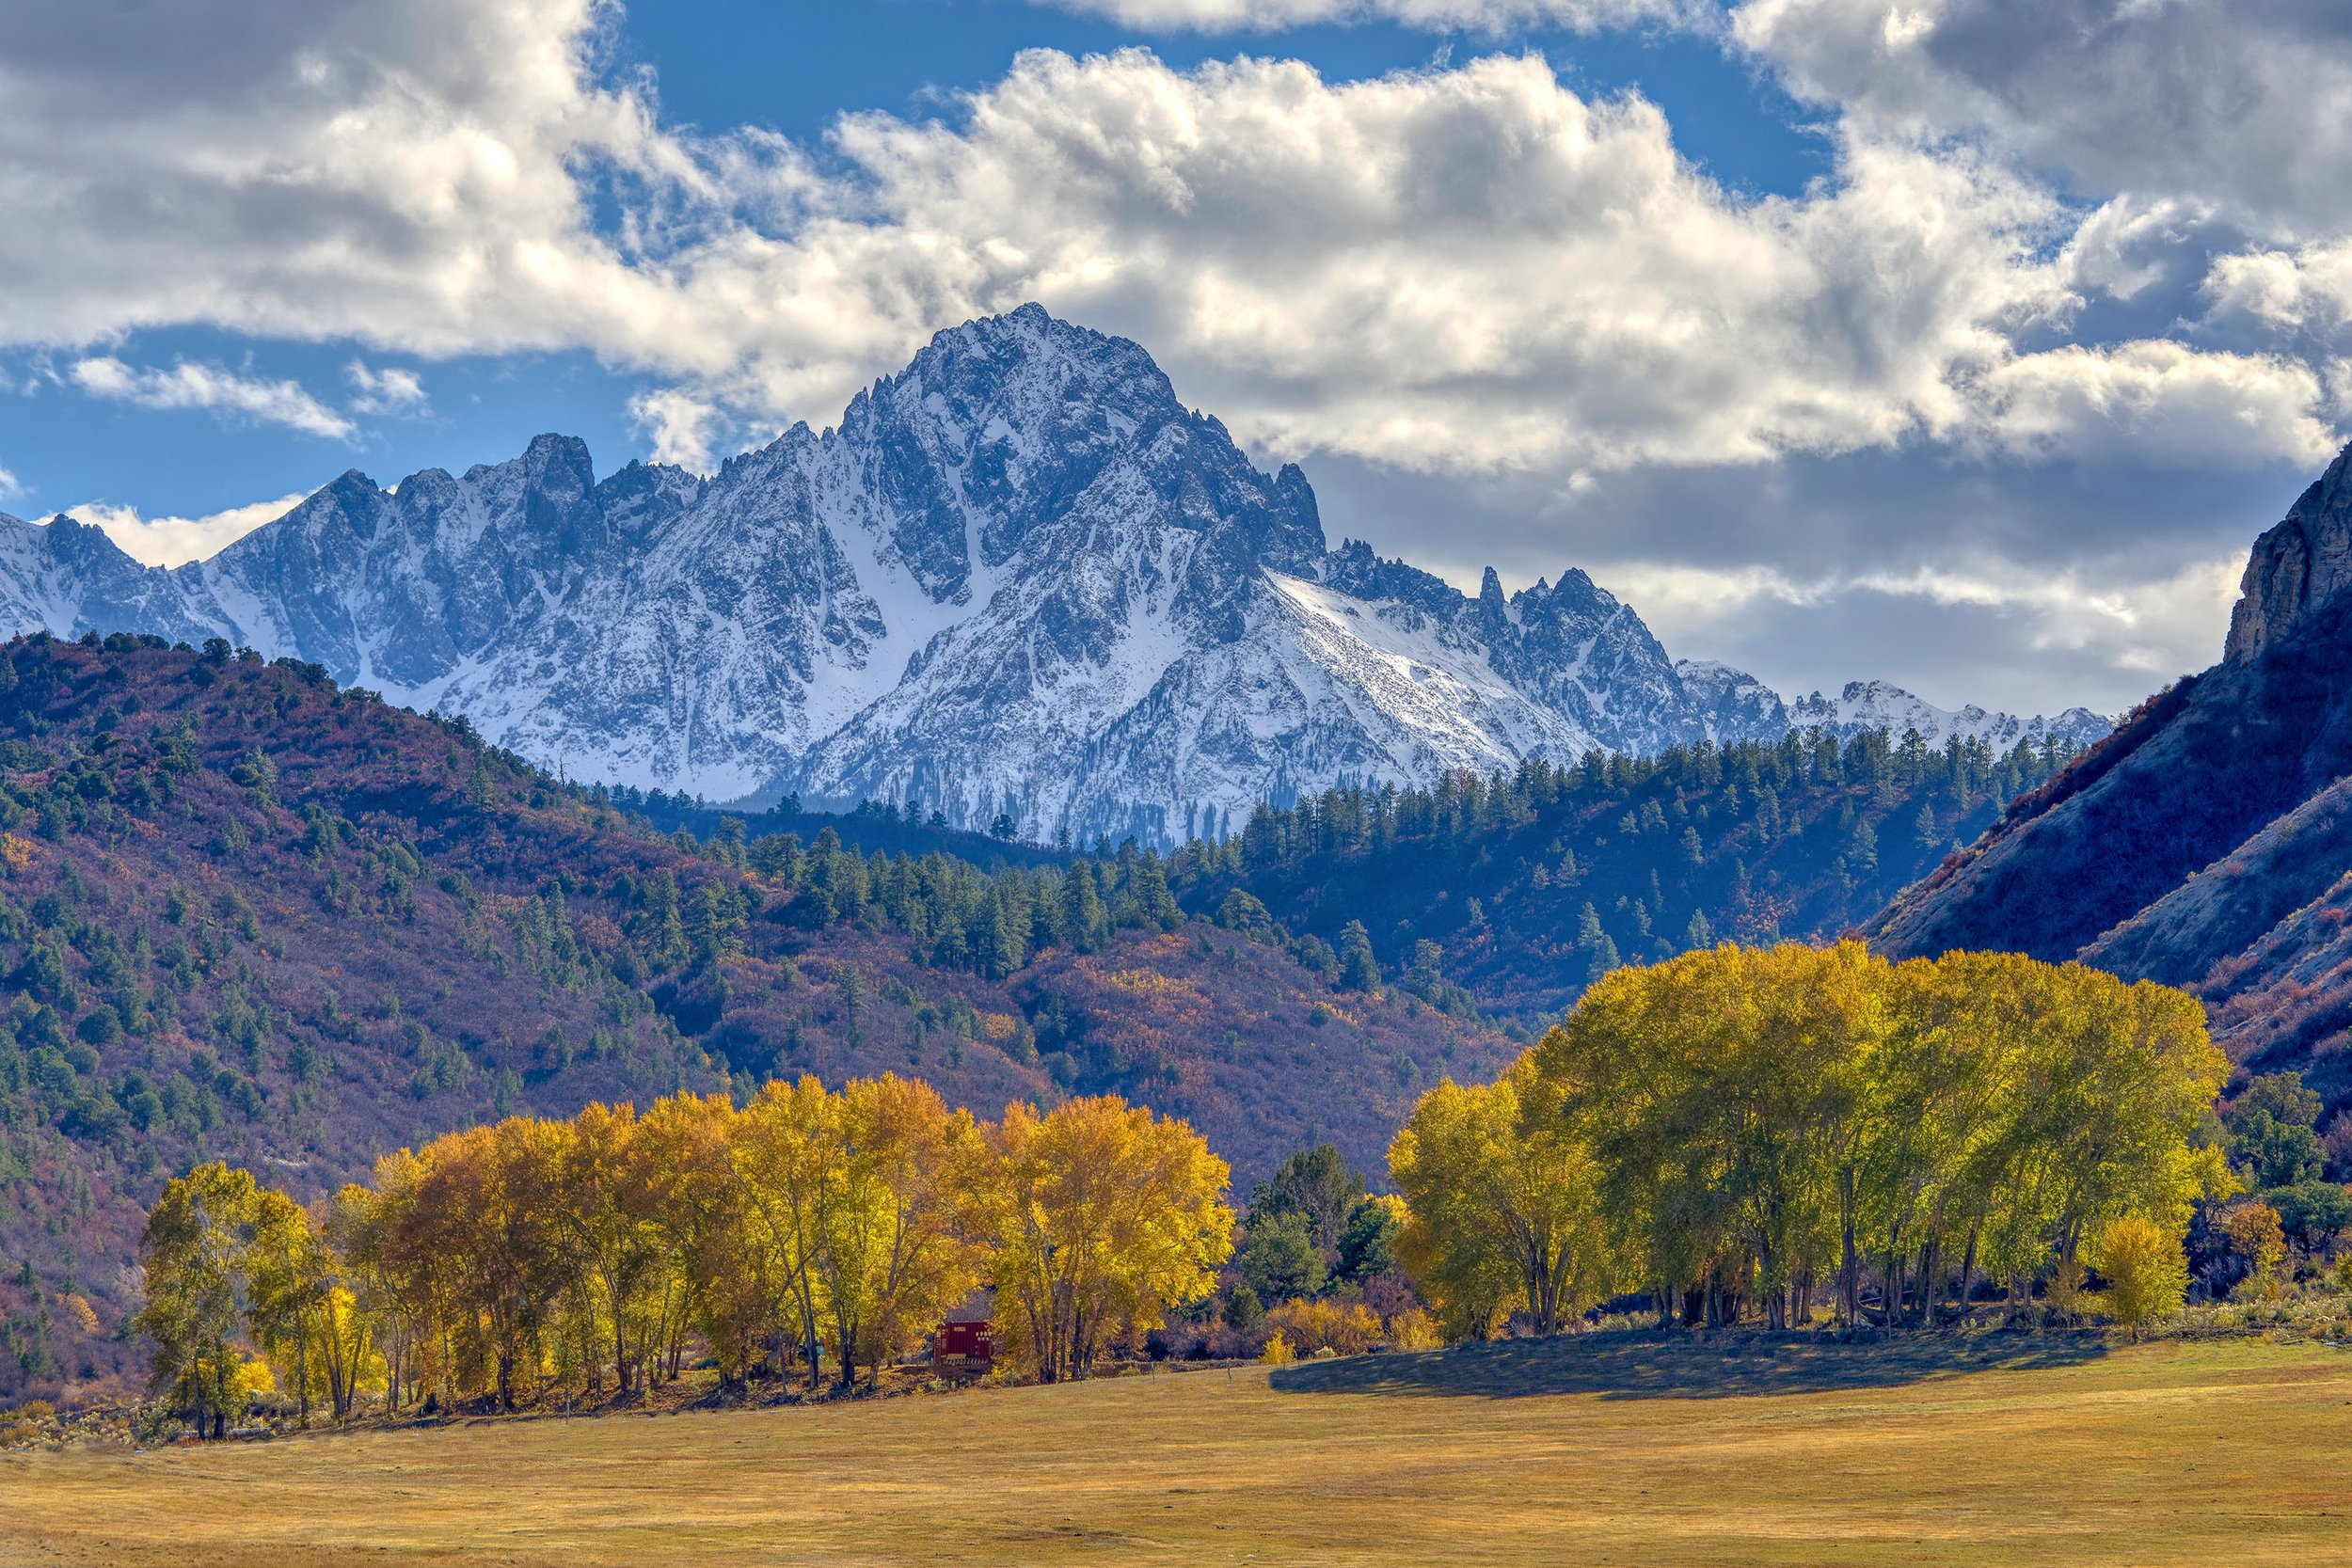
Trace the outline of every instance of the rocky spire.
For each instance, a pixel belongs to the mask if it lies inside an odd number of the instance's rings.
[[[2352,445],[2348,445],[2296,501],[2284,519],[2263,534],[2255,543],[2241,584],[2241,596],[2233,610],[2224,655],[2225,663],[2243,663],[2255,657],[2308,612],[2328,600],[2352,579]]]

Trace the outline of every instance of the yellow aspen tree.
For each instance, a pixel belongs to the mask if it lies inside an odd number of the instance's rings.
[[[278,1386],[294,1390],[300,1418],[307,1426],[314,1392],[326,1393],[326,1351],[318,1343],[334,1285],[331,1259],[307,1212],[284,1193],[260,1189],[255,1196],[242,1262],[247,1283],[246,1315],[252,1339],[271,1363]]]
[[[823,1326],[831,1313],[820,1259],[829,1189],[834,1182],[838,1145],[834,1125],[839,1106],[812,1074],[792,1083],[771,1082],[742,1110],[728,1148],[745,1205],[759,1223],[774,1256],[797,1321],[797,1338],[808,1359],[808,1386],[813,1393],[819,1385]]]
[[[851,1379],[860,1356],[879,1374],[881,1361],[915,1341],[971,1290],[977,1277],[978,1253],[959,1224],[957,1177],[969,1167],[977,1148],[977,1131],[968,1113],[950,1111],[930,1085],[886,1074],[879,1079],[851,1081],[840,1091],[838,1125],[844,1147],[839,1194],[829,1205],[821,1257],[844,1379]]]
[[[1457,1336],[1482,1338],[1511,1305],[1526,1310],[1537,1334],[1554,1333],[1566,1316],[1607,1294],[1613,1283],[1598,1190],[1599,1169],[1582,1128],[1525,1054],[1493,1085],[1469,1090],[1446,1082],[1425,1095],[1390,1148],[1389,1168],[1409,1209],[1397,1248],[1409,1272]]]
[[[1187,1124],[1106,1096],[1073,1099],[1041,1116],[1026,1104],[1009,1104],[1001,1121],[983,1130],[968,1189],[971,1224],[991,1251],[990,1275],[998,1291],[1000,1329],[1048,1382],[1085,1376],[1111,1333],[1158,1327],[1168,1310],[1199,1300],[1213,1288],[1216,1270],[1231,1254],[1233,1213],[1226,1200],[1231,1170]]]
[[[616,1391],[626,1398],[644,1381],[644,1337],[632,1354],[630,1328],[644,1318],[648,1290],[659,1286],[664,1256],[655,1219],[655,1188],[646,1164],[632,1148],[639,1123],[632,1107],[591,1103],[573,1117],[556,1158],[557,1200],[554,1215],[575,1253],[575,1267],[583,1280],[592,1280],[600,1298],[597,1317],[610,1339]]]

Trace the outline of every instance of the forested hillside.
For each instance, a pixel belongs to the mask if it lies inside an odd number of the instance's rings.
[[[728,1088],[739,1099],[771,1076],[912,1073],[977,1111],[1111,1088],[1193,1122],[1247,1181],[1317,1135],[1372,1167],[1414,1096],[1442,1074],[1486,1076],[1514,1050],[1510,1039],[1403,996],[1343,991],[1329,954],[1185,920],[1156,856],[1137,851],[994,872],[946,854],[863,854],[829,834],[663,833],[598,795],[563,786],[469,733],[336,687],[315,667],[120,635],[103,642],[19,640],[0,661],[0,962],[8,992],[0,1052],[0,1395],[96,1383],[129,1372],[139,1353],[122,1325],[137,1296],[131,1267],[143,1210],[172,1174],[215,1157],[254,1169],[304,1199],[362,1176],[383,1151],[516,1110],[563,1116],[594,1100]]]
[[[1871,731],[1846,741],[1817,732],[1778,741],[1670,749],[1656,758],[1590,755],[1571,768],[1529,762],[1513,774],[1448,776],[1433,789],[1327,791],[1287,810],[1263,808],[1230,840],[1188,845],[1171,858],[1169,873],[1186,908],[1241,927],[1264,917],[1343,948],[1356,922],[1388,979],[1421,995],[1531,1021],[1570,1004],[1590,980],[1622,963],[1648,962],[1728,938],[1749,942],[1834,937],[1852,927],[1994,822],[2008,801],[2045,782],[2077,754],[2068,741],[1998,753],[1981,741],[1955,738],[1941,749]]]

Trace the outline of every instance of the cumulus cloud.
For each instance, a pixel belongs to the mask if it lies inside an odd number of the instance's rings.
[[[2010,452],[2042,458],[2062,454],[2078,461],[2129,462],[2145,453],[2162,451],[2169,465],[2228,465],[2271,457],[2315,467],[2325,464],[2339,445],[2323,381],[2307,364],[2280,356],[2201,351],[2160,339],[2100,347],[2072,344],[2008,360],[1984,377],[1981,436]]]
[[[1345,452],[1452,470],[1764,461],[1785,452],[1958,437],[1983,417],[1968,401],[2026,326],[2058,321],[2074,281],[2053,258],[2069,214],[2033,183],[1991,159],[1845,134],[1835,179],[1785,199],[1747,200],[1717,188],[1679,154],[1661,111],[1639,96],[1590,101],[1566,88],[1540,57],[1482,58],[1461,68],[1334,85],[1302,63],[1244,59],[1172,70],[1148,54],[1025,55],[943,120],[847,119],[821,173],[803,150],[753,132],[700,140],[663,129],[642,85],[605,83],[590,0],[432,0],[391,10],[345,0],[276,9],[232,45],[192,24],[40,3],[0,14],[0,193],[11,197],[0,337],[66,341],[187,320],[291,337],[344,336],[416,354],[585,347],[675,388],[636,409],[667,453],[702,462],[723,428],[828,417],[944,325],[1036,298],[1060,312],[1136,336],[1168,361],[1187,396],[1284,455]],[[201,371],[134,373],[98,360],[98,386],[123,395],[195,398],[340,432],[349,423],[302,395],[228,405],[228,384]],[[52,135],[78,101],[120,105],[84,136]],[[588,181],[617,202],[618,225],[593,223]]]
[[[2214,662],[2244,563],[2243,552],[2233,550],[2144,580],[2119,577],[2102,568],[2035,571],[1982,555],[1944,567],[1795,576],[1767,567],[1717,570],[1670,565],[1624,565],[1610,570],[1604,579],[1638,608],[1669,646],[1725,657],[1793,693],[1835,689],[1849,678],[1884,677],[1948,707],[2010,692],[2043,705],[2081,704],[2105,712],[2121,711],[2171,679]]]
[[[352,421],[320,403],[295,381],[244,377],[215,364],[181,361],[169,369],[136,369],[111,356],[87,357],[73,362],[66,372],[73,384],[89,395],[127,402],[147,408],[164,410],[201,409],[284,426],[313,435],[348,441],[357,432]]]
[[[597,86],[591,66],[602,8],[593,0],[423,0],[392,8],[360,0],[245,0],[220,7],[91,7],[73,0],[27,0],[0,8],[0,204],[12,217],[0,242],[0,337],[24,343],[81,344],[142,326],[198,322],[270,336],[357,339],[437,354],[606,341],[626,352],[633,331],[659,329],[665,287],[657,270],[627,264],[632,238],[593,235],[582,176],[611,180],[645,232],[681,222],[706,194],[705,172],[653,127],[651,106],[636,87]]]
[[[1732,14],[1733,36],[1798,91],[1873,132],[1929,138],[1974,135],[2030,164],[2060,170],[2078,193],[2097,197],[2128,191],[2208,203],[2254,226],[2285,230],[2339,229],[2352,221],[2352,10],[2336,0],[1744,0]]]
[[[2204,282],[2213,318],[2218,322],[2247,321],[2319,344],[2343,344],[2352,337],[2352,235],[2285,247],[2251,247],[2216,259]]]
[[[730,280],[754,266],[807,283],[830,309],[747,309],[740,363],[698,380],[698,402],[782,410],[826,406],[919,341],[930,323],[1040,297],[1060,311],[1138,337],[1169,363],[1184,391],[1250,439],[1285,455],[1350,453],[1446,471],[1764,462],[1785,454],[2021,433],[2020,392],[2003,375],[2022,333],[2063,325],[2086,262],[2062,249],[2073,215],[2005,164],[1952,150],[1843,135],[1834,180],[1797,198],[1749,201],[1722,191],[1679,156],[1662,114],[1639,96],[1588,102],[1534,57],[1478,59],[1459,69],[1332,85],[1301,63],[1244,59],[1182,72],[1135,52],[1084,60],[1032,53],[950,124],[864,116],[840,128],[835,148],[858,171],[859,205],[831,207],[789,236],[705,257],[701,285],[750,302],[758,291]],[[2116,409],[2137,429],[2213,417],[2206,448],[2266,457],[2278,444],[2222,397],[2238,385],[2268,414],[2279,398],[2250,375],[2196,376],[2141,376],[2138,399],[2083,397],[2068,406],[2078,424]]]
[[[144,517],[135,506],[92,502],[70,509],[72,516],[103,529],[114,543],[134,558],[149,565],[172,566],[206,558],[266,523],[285,515],[306,499],[306,493],[296,493],[272,500],[252,503],[193,518],[174,515]]]
[[[702,473],[712,467],[713,445],[724,418],[710,402],[676,387],[644,390],[633,396],[628,407],[633,426],[653,439],[653,461],[676,465]]]
[[[976,309],[1030,296],[1133,333],[1171,360],[1186,391],[1251,437],[1283,452],[1375,452],[1412,466],[1448,468],[1761,460],[1782,451],[1851,449],[1963,420],[1957,373],[2000,358],[2006,325],[2063,308],[2061,280],[2031,259],[2058,214],[2042,194],[1989,166],[1873,144],[1845,145],[1836,184],[1795,200],[1736,200],[1680,158],[1661,113],[1639,96],[1590,103],[1563,86],[1542,59],[1489,57],[1459,69],[1334,86],[1299,63],[1239,60],[1184,73],[1134,53],[1086,60],[1035,54],[973,103],[963,127],[868,118],[845,128],[838,144],[866,173],[877,212],[852,232],[812,232],[803,244],[861,260],[860,272],[955,277]]]

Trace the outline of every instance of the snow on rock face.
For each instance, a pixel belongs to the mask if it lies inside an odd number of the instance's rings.
[[[1779,694],[1754,676],[1716,661],[1679,660],[1675,667],[1684,688],[1719,740],[1776,737],[1791,728],[1788,710]]]
[[[1214,419],[1187,409],[1141,347],[1061,323],[1031,307],[941,333],[903,372],[857,395],[835,430],[796,428],[707,477],[636,463],[598,482],[580,441],[545,435],[509,463],[414,475],[389,492],[351,472],[212,559],[168,571],[138,566],[91,527],[0,519],[0,612],[15,628],[145,630],[193,641],[211,635],[311,662],[403,703],[466,714],[487,737],[577,777],[730,799],[888,800],[969,826],[1009,816],[1026,835],[1161,841],[1236,828],[1252,806],[1340,784],[1424,783],[1443,770],[1780,735],[1807,722],[2039,738],[2045,721],[1942,711],[1876,685],[1795,705],[1722,665],[1675,665],[1637,616],[1578,570],[1507,596],[1491,571],[1475,597],[1355,542],[1328,550],[1311,487],[1296,467],[1260,472]]]
[[[1789,726],[1803,731],[1816,726],[1843,737],[1882,729],[1898,738],[1914,730],[1931,746],[1940,746],[1952,737],[1981,740],[2005,752],[2022,741],[2038,747],[2048,740],[2067,740],[2086,745],[2106,735],[2112,727],[2107,721],[2079,706],[2052,717],[2019,717],[1969,705],[1955,712],[1939,708],[1887,682],[1849,682],[1835,700],[1817,691],[1788,705]]]
[[[163,571],[143,566],[119,548],[101,529],[63,515],[39,525],[0,513],[0,624],[9,633],[44,630],[60,637],[74,637],[87,630],[120,630],[125,623],[175,640],[212,635],[213,618],[200,607],[190,607]]]

